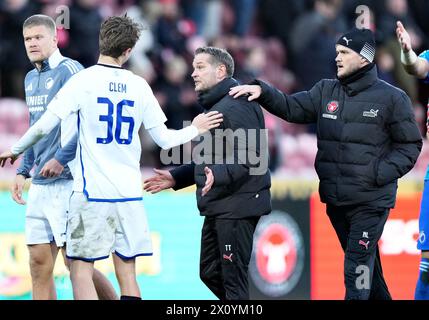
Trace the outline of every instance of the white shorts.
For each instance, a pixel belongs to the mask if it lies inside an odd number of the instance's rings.
[[[25,225],[26,243],[29,245],[50,243],[54,241],[58,247],[62,247],[66,240],[66,228],[68,207],[73,185],[73,180],[59,180],[46,185],[41,185],[31,184],[29,189],[26,213]]]
[[[152,242],[145,212],[142,201],[112,202],[100,202],[88,201],[85,195],[80,192],[73,192],[70,202],[70,209],[67,224],[67,242],[66,253],[68,258],[86,261],[93,261],[108,258],[112,252],[124,259],[132,259],[137,256],[148,255],[152,255]]]

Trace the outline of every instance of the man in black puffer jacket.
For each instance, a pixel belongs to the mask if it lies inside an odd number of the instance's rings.
[[[422,146],[422,139],[415,120],[410,100],[404,92],[378,79],[376,67],[373,61],[375,53],[375,44],[372,32],[366,29],[355,29],[340,37],[336,46],[337,80],[321,80],[311,90],[287,96],[264,82],[256,80],[254,85],[234,87],[229,94],[235,97],[250,93],[249,101],[256,99],[268,111],[288,121],[298,123],[317,123],[318,150],[315,165],[320,180],[319,191],[322,202],[327,203],[327,213],[336,232],[345,253],[344,269],[346,292],[346,299],[391,299],[390,295],[383,276],[378,249],[378,243],[390,210],[395,205],[397,186],[397,180],[411,170],[417,159]]]
[[[194,70],[192,75],[199,102],[207,111],[218,111],[223,114],[223,121],[218,129],[212,131],[194,148],[201,151],[191,164],[183,165],[170,171],[157,170],[157,175],[145,181],[145,190],[154,193],[172,187],[176,190],[196,184],[197,204],[201,215],[205,217],[202,233],[200,263],[200,278],[220,300],[238,300],[249,299],[248,282],[248,270],[253,244],[253,234],[260,217],[271,212],[270,185],[270,174],[268,170],[268,149],[265,132],[264,116],[260,107],[256,102],[248,102],[246,98],[234,99],[228,95],[230,88],[239,84],[232,77],[234,70],[234,62],[229,53],[222,49],[211,47],[203,47],[196,50],[193,64]]]

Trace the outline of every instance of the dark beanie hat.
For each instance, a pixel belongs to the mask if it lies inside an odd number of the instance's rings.
[[[372,63],[374,59],[375,53],[375,43],[374,36],[372,31],[368,29],[359,29],[355,28],[341,36],[336,43],[345,46],[351,49],[359,54],[370,62]]]

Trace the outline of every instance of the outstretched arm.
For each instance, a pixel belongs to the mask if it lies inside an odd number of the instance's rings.
[[[396,31],[397,37],[401,47],[401,61],[404,68],[408,73],[417,77],[417,78],[424,79],[428,76],[429,70],[429,63],[427,60],[417,56],[413,49],[412,49],[410,36],[406,29],[400,21],[398,21]]]
[[[170,172],[168,170],[164,170],[154,169],[155,175],[149,178],[144,181],[144,190],[153,194],[161,191],[164,190],[174,187],[176,183]]]
[[[193,163],[189,163],[178,167],[169,171],[165,170],[154,169],[155,175],[149,178],[144,181],[144,190],[148,192],[155,193],[171,188],[178,190],[194,184],[195,184],[194,175],[194,170],[195,164]]]
[[[309,91],[300,92],[290,95],[284,93],[261,80],[254,80],[251,85],[242,85],[231,88],[229,94],[235,98],[244,95],[248,95],[248,101],[256,100],[265,110],[287,121],[297,123],[312,123],[316,121],[317,117],[317,111],[320,106],[322,97],[321,91],[322,81],[318,83]]]
[[[196,116],[192,122],[192,125],[179,130],[168,129],[164,124],[148,129],[149,133],[153,139],[162,149],[167,150],[173,147],[178,146],[185,143],[190,141],[197,136],[219,126],[222,121],[222,114],[216,111],[212,111],[205,114],[204,113]]]
[[[12,165],[21,153],[22,153],[42,138],[53,130],[60,122],[60,118],[53,113],[48,109],[38,121],[31,127],[27,131],[21,139],[17,143],[13,145],[10,151],[3,152],[0,156],[0,166],[3,167],[6,163],[7,159],[10,159]]]
[[[248,101],[252,101],[259,98],[260,97],[262,93],[262,89],[260,85],[252,84],[254,85],[241,85],[233,87],[230,88],[229,95],[234,96],[232,97],[237,98],[243,95],[247,96],[248,97]]]

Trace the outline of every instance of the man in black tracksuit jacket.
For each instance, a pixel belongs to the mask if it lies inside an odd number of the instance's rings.
[[[346,299],[391,299],[387,286],[384,280],[378,248],[378,243],[390,210],[395,204],[398,179],[404,175],[414,166],[422,146],[422,139],[414,117],[410,100],[404,92],[377,78],[376,66],[372,63],[375,52],[375,45],[372,33],[364,29],[359,30],[355,29],[341,37],[337,43],[337,80],[321,80],[311,90],[287,96],[264,82],[256,80],[257,86],[243,86],[235,88],[229,93],[235,97],[244,94],[250,94],[249,100],[256,99],[268,111],[288,121],[298,123],[317,123],[318,150],[315,162],[315,167],[320,180],[319,191],[322,202],[327,203],[327,213],[336,232],[345,253],[344,271],[346,291]]]
[[[238,300],[249,299],[248,282],[248,266],[251,257],[253,242],[253,234],[260,217],[271,212],[270,183],[270,174],[268,168],[268,150],[266,138],[262,129],[265,129],[264,118],[261,107],[255,102],[248,102],[246,98],[234,99],[228,95],[229,89],[239,84],[232,78],[234,67],[233,59],[224,49],[210,47],[196,49],[193,76],[199,102],[206,111],[218,111],[223,114],[223,121],[218,129],[213,130],[195,147],[203,151],[191,164],[183,165],[170,171],[157,170],[158,175],[145,181],[145,190],[155,192],[172,187],[176,190],[195,184],[197,188],[196,193],[198,207],[201,215],[205,217],[202,230],[200,264],[200,278],[220,300]],[[155,189],[159,182],[163,185]],[[200,144],[205,144],[202,149]]]

